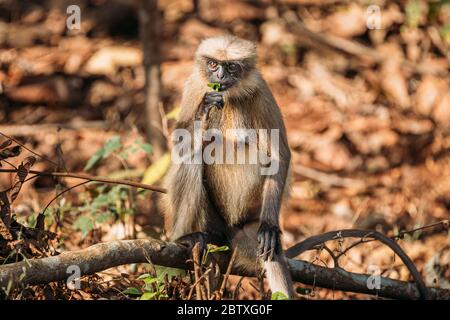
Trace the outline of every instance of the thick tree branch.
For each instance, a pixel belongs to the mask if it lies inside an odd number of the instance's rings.
[[[186,263],[188,253],[185,248],[177,244],[153,239],[140,240],[123,240],[97,244],[85,249],[63,253],[57,256],[19,262],[0,266],[0,287],[7,287],[10,282],[17,285],[33,285],[47,283],[54,281],[66,280],[71,274],[67,272],[69,266],[74,265],[79,267],[82,275],[89,275],[113,267],[126,264],[149,262],[159,265],[181,268],[189,267]],[[364,275],[352,273],[339,268],[325,268],[304,261],[289,259],[290,268],[294,280],[306,284],[324,288],[377,295],[381,297],[400,299],[418,299],[420,295],[415,284],[381,277],[381,290],[370,290],[367,285],[370,275]],[[450,290],[434,288],[428,288],[432,299],[450,299]],[[255,276],[251,273],[242,274],[239,270],[231,270],[232,274]],[[221,267],[222,271],[226,269],[226,265]]]
[[[396,280],[384,277],[380,277],[380,290],[370,289],[368,285],[373,275],[361,274],[349,272],[341,268],[328,268],[320,266],[301,260],[288,259],[290,270],[294,280],[306,284],[318,287],[351,292],[368,294],[391,299],[414,300],[420,298],[420,294],[415,283]],[[429,287],[428,290],[431,299],[446,300],[450,300],[450,290],[446,289],[434,288]]]

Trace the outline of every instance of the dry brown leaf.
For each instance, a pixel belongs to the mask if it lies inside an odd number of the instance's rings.
[[[181,93],[184,82],[179,79],[186,79],[189,75],[192,70],[192,62],[187,61],[185,62],[166,62],[162,64],[162,80],[164,87],[170,90],[175,90]]]
[[[313,0],[280,0],[281,3],[283,3],[291,5],[327,5],[337,3],[342,1],[336,0],[319,0],[321,1]]]
[[[29,79],[29,81],[24,81],[24,84],[16,87],[12,87],[5,90],[8,98],[14,101],[35,104],[42,103],[50,105],[69,105],[76,104],[80,98],[81,83],[76,78],[72,79],[68,79],[67,77],[59,76],[52,76],[50,77],[42,77]]]
[[[414,101],[415,101],[414,107],[415,111],[421,114],[426,116],[430,115],[432,111],[434,106],[440,101],[442,97],[445,93],[448,87],[444,81],[433,76],[424,76],[418,87],[416,92]]]
[[[300,98],[304,101],[306,101],[314,97],[316,94],[314,87],[313,81],[312,81],[306,76],[298,73],[294,73],[296,74],[293,74],[288,77],[288,81],[290,84],[298,89],[300,96]]]
[[[194,46],[198,45],[201,40],[205,38],[219,35],[224,33],[220,28],[216,28],[208,25],[202,22],[195,18],[191,18],[184,23],[180,27],[180,38],[186,43],[190,44]]]
[[[349,6],[337,11],[326,18],[324,22],[326,30],[330,33],[340,37],[350,38],[351,37],[363,34],[367,31],[366,20],[366,14],[364,9],[359,5],[355,3],[351,3]]]
[[[170,22],[174,22],[181,18],[186,14],[190,12],[194,9],[193,1],[187,0],[166,0],[164,1],[158,1],[158,6],[164,15],[164,20]]]
[[[394,120],[392,124],[394,128],[404,134],[424,135],[432,131],[434,127],[433,123],[429,120],[425,119],[418,119],[402,117]]]
[[[11,145],[13,141],[10,139],[8,139],[6,140],[0,144],[0,150],[1,150]]]
[[[269,20],[260,26],[261,39],[262,43],[269,46],[278,45],[290,45],[295,44],[295,36],[288,31],[282,22],[274,20]]]
[[[389,129],[383,129],[369,134],[351,133],[348,135],[353,144],[357,147],[358,151],[364,154],[376,154],[380,152],[383,148],[387,148],[395,146],[399,139],[399,136],[393,131]]]
[[[141,65],[143,61],[143,55],[141,50],[135,47],[123,46],[108,46],[110,47],[105,47],[96,52],[87,62],[84,68],[86,72],[93,74],[114,75],[119,67],[136,67]]]
[[[434,120],[443,125],[448,126],[450,123],[450,91],[448,91],[444,93],[441,93],[442,97],[436,106],[432,113]]]
[[[100,80],[96,80],[91,86],[87,95],[87,99],[92,106],[96,107],[103,103],[112,101],[121,93],[118,87],[108,82]]]
[[[13,186],[7,193],[10,203],[13,203],[17,197],[31,167],[32,167],[36,160],[36,158],[32,156],[30,156],[25,158],[19,166],[18,169]]]
[[[404,20],[404,15],[403,13],[396,3],[389,3],[387,7],[387,9],[383,9],[381,12],[381,25],[382,29],[388,29],[394,24],[402,24]]]
[[[420,45],[424,38],[424,33],[420,29],[414,28],[406,28],[401,34],[403,40],[406,44],[406,55],[409,60],[414,62],[418,61],[422,53],[422,48]]]
[[[322,146],[314,151],[314,157],[315,159],[328,167],[333,170],[343,170],[348,164],[350,160],[351,155],[347,148],[340,143],[331,143]]]
[[[400,64],[393,60],[389,60],[382,64],[380,79],[382,88],[388,99],[391,103],[400,107],[403,109],[408,109],[411,103],[408,91],[408,87],[406,78],[403,73],[401,69]]]
[[[237,20],[246,20],[263,19],[265,16],[265,12],[263,8],[252,5],[250,2],[241,0],[234,1],[222,0],[217,0],[213,1],[207,0],[200,0],[199,3],[200,16],[204,19],[208,21],[220,22],[225,23],[229,23],[233,22]]]

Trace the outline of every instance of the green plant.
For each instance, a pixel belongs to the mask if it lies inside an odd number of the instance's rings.
[[[123,160],[127,160],[129,156],[141,150],[149,154],[152,154],[153,150],[151,145],[143,142],[142,138],[136,139],[132,144],[125,146],[122,144],[120,136],[115,135],[108,139],[104,146],[101,148],[89,159],[84,168],[86,171],[92,168],[100,161],[107,158],[114,153],[116,155]]]
[[[271,300],[289,300],[287,296],[282,293],[277,291],[277,292],[272,293],[271,298]]]
[[[419,24],[423,14],[423,10],[422,9],[419,1],[417,0],[412,0],[407,3],[407,4],[405,8],[406,16],[406,23],[408,27],[414,28],[418,27]]]
[[[185,270],[181,269],[159,266],[155,266],[156,276],[154,276],[148,273],[143,274],[138,277],[138,280],[142,280],[144,283],[141,288],[130,287],[123,291],[122,293],[129,295],[139,296],[139,300],[162,300],[168,298],[166,285],[167,286],[166,279],[168,283],[175,277],[182,277],[187,274]]]
[[[133,194],[129,187],[121,185],[111,186],[102,185],[79,195],[79,202],[86,203],[75,210],[80,213],[73,226],[76,230],[80,230],[83,238],[99,224],[110,222],[116,222],[120,220],[125,220],[126,217],[133,215],[134,211],[134,199]],[[143,151],[150,155],[153,151],[151,145],[144,142],[142,138],[138,138],[130,144],[124,145],[121,140],[120,136],[115,135],[108,139],[102,148],[96,151],[94,155],[88,160],[84,169],[89,170],[103,160],[113,156],[120,160],[125,169],[128,169],[127,161],[129,157],[139,151]],[[144,193],[140,191],[137,195]]]
[[[211,244],[207,244],[207,249],[205,253],[202,258],[202,263],[206,263],[207,258],[210,253],[216,253],[229,251],[230,249],[229,247],[225,245],[223,246],[218,246]]]
[[[133,214],[133,209],[129,204],[128,198],[129,196],[128,191],[129,187],[119,185],[111,187],[105,186],[102,185],[85,193],[80,194],[80,201],[85,202],[83,206],[78,207],[76,210],[82,214],[76,220],[74,224],[74,228],[82,232],[82,237],[85,238],[88,233],[96,227],[96,224],[100,224],[108,222],[115,222],[128,215]]]

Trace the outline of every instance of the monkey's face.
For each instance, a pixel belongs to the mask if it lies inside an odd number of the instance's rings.
[[[219,91],[225,91],[233,86],[238,83],[239,79],[241,79],[244,73],[245,69],[242,62],[238,61],[221,61],[209,58],[206,58],[206,71],[207,77],[211,83],[217,83],[221,84]]]

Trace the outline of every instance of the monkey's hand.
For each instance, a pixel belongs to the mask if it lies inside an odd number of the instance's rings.
[[[258,250],[258,254],[262,259],[264,261],[272,261],[274,256],[279,253],[280,247],[280,234],[281,232],[278,226],[275,226],[265,222],[262,222],[259,228],[258,233],[258,239],[259,245]]]
[[[219,92],[211,91],[213,92],[208,92],[205,94],[201,108],[202,115],[207,114],[205,115],[209,115],[210,110],[214,108],[221,109],[224,107],[224,103],[223,92]]]
[[[175,240],[175,242],[187,248],[188,251],[191,252],[196,243],[199,243],[200,248],[200,252],[201,256],[203,253],[207,248],[207,234],[203,232],[195,232],[183,236]]]

